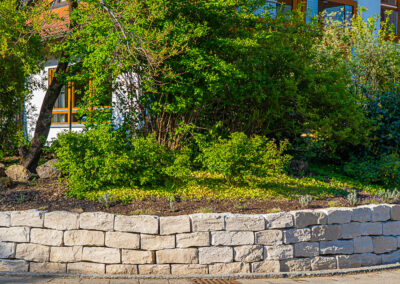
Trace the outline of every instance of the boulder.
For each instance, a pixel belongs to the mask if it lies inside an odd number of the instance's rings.
[[[14,181],[27,182],[28,182],[31,177],[32,177],[32,173],[27,169],[21,165],[11,165],[6,171],[6,175]]]
[[[40,178],[43,179],[57,178],[61,177],[61,171],[57,169],[55,165],[58,163],[58,159],[53,159],[51,160],[50,160],[44,164],[38,167],[37,168],[36,170]]]
[[[0,177],[5,177],[6,176],[5,171],[5,165],[1,163],[0,164]]]
[[[13,182],[11,178],[7,177],[0,177],[0,191],[3,190],[7,189],[8,188],[13,185]]]

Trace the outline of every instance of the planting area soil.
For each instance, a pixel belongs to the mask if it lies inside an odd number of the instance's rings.
[[[149,198],[145,200],[134,200],[128,204],[122,204],[118,203],[114,204],[108,208],[100,202],[66,197],[67,190],[64,185],[55,180],[41,179],[28,183],[18,183],[7,189],[0,190],[0,211],[8,211],[34,209],[46,210],[50,211],[63,210],[80,213],[84,212],[103,211],[117,214],[132,215],[138,215],[142,214],[164,216],[178,215],[196,213],[211,213],[226,212],[247,214],[270,213],[293,210],[304,209],[297,201],[275,199],[265,200],[246,199],[238,200],[212,200],[206,199],[190,200],[177,200],[172,203],[166,198]],[[320,200],[313,200],[309,207],[311,209],[329,207],[329,201],[333,200],[337,206],[347,206],[348,204],[345,198],[341,197],[335,197],[334,199]]]

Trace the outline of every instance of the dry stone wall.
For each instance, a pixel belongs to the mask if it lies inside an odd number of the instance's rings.
[[[19,272],[87,274],[109,274],[176,275],[262,273],[340,269],[394,263],[400,261],[400,205],[370,205],[354,208],[335,208],[299,211],[260,215],[210,214],[199,214],[171,217],[143,216],[124,216],[98,212],[77,214],[66,212],[46,212],[34,210],[10,212],[0,212],[0,271]]]

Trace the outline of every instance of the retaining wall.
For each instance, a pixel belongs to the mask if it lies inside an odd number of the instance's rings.
[[[207,214],[197,214],[172,217],[140,216],[124,216],[98,212],[94,213],[45,212],[36,210],[9,212],[0,212],[0,271],[19,272],[88,274],[128,274],[159,275],[257,273],[322,270],[348,268],[393,263],[400,261],[400,205],[375,205],[353,208],[335,208],[287,212],[261,215]]]

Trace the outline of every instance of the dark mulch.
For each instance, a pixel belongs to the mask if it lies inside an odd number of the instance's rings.
[[[121,204],[116,204],[108,208],[98,202],[85,200],[81,200],[74,198],[66,198],[66,190],[64,186],[55,180],[39,180],[28,183],[18,183],[8,189],[0,191],[0,211],[8,211],[32,209],[49,210],[47,211],[63,210],[80,213],[84,212],[103,211],[117,214],[132,215],[144,214],[164,216],[188,214],[200,212],[226,212],[248,214],[271,213],[273,212],[303,209],[297,201],[291,201],[274,199],[268,200],[227,200],[223,201],[217,200],[178,200],[172,204],[175,210],[171,210],[170,203],[166,198],[150,198],[146,200],[136,200],[127,205]],[[328,207],[329,200],[316,200],[311,203],[310,208],[321,208]],[[335,198],[336,204],[346,205],[347,203],[344,198]]]

